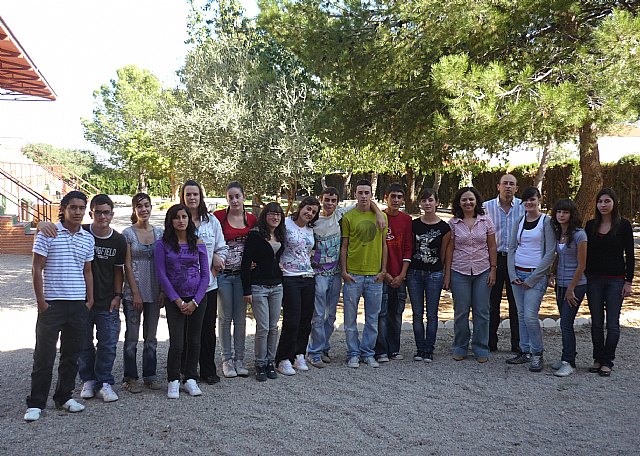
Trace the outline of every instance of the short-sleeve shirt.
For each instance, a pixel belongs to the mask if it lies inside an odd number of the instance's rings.
[[[111,233],[105,237],[99,237],[94,233],[90,224],[83,225],[83,229],[90,232],[93,236],[95,241],[94,256],[92,263],[92,271],[94,286],[94,306],[96,310],[108,310],[111,302],[114,296],[114,267],[123,267],[125,262],[127,245],[125,238],[115,230],[111,229]]]
[[[37,233],[32,250],[36,254],[46,257],[43,273],[43,285],[45,301],[62,300],[86,300],[86,284],[84,278],[84,265],[94,259],[94,238],[90,233],[81,228],[73,234],[60,222],[56,223],[57,237],[47,237],[41,232]]]
[[[454,245],[451,269],[461,274],[468,275],[479,275],[491,267],[490,263],[487,239],[488,235],[495,234],[495,228],[491,219],[486,215],[477,215],[473,226],[470,230],[461,218],[454,217],[449,221]]]
[[[387,229],[379,230],[376,224],[376,214],[370,210],[363,212],[356,208],[348,212],[343,216],[342,223],[342,237],[349,240],[347,255],[347,263],[346,268],[348,273],[369,276],[381,273],[382,251],[383,247],[382,242],[386,242]],[[386,213],[383,217],[387,218]]]
[[[340,272],[340,263],[341,229],[340,222],[344,214],[356,206],[351,206],[344,208],[336,208],[334,212],[329,216],[324,216],[320,215],[314,226],[313,230],[315,239],[315,248],[312,258],[312,265],[317,276],[318,275],[330,276]]]
[[[245,213],[246,219],[246,226],[239,228],[235,228],[230,225],[227,219],[227,209],[222,209],[214,212],[214,216],[218,219],[221,225],[225,240],[228,247],[227,257],[225,263],[225,269],[236,271],[240,271],[245,242],[249,232],[255,225],[257,221],[256,217],[250,213]]]
[[[486,201],[483,206],[487,214],[491,219],[494,224],[497,249],[498,252],[507,252],[509,248],[510,237],[514,227],[525,212],[521,199],[514,197],[511,203],[511,207],[508,213],[503,210],[500,204],[499,197]]]
[[[412,247],[412,219],[410,215],[400,211],[395,215],[391,215],[385,212],[388,222],[388,226],[386,240],[388,252],[387,271],[392,277],[397,277],[402,271],[404,261],[410,262]]]
[[[150,244],[146,244],[140,243],[135,231],[134,227],[128,227],[124,229],[122,234],[130,247],[132,271],[142,298],[143,302],[151,303],[156,302],[159,292],[159,286],[155,269],[154,258],[155,244],[163,235],[163,230],[157,227],[153,227],[154,242]],[[127,280],[125,282],[123,292],[125,300],[133,302],[133,295]]]
[[[583,229],[579,228],[573,234],[572,242],[568,244],[561,244],[557,242],[556,247],[557,257],[556,280],[557,285],[561,287],[567,287],[572,280],[578,265],[578,243],[587,242],[587,234]],[[587,280],[584,272],[578,281],[577,286],[586,284]]]
[[[414,240],[414,244],[411,262],[410,269],[414,269],[435,272],[443,270],[443,264],[441,258],[441,249],[444,236],[451,231],[449,224],[442,220],[434,224],[426,224],[419,218],[412,221],[412,229]]]
[[[291,217],[287,217],[285,221],[286,233],[284,248],[280,261],[282,266],[283,276],[292,276],[313,275],[313,269],[311,265],[311,251],[314,245],[314,236],[312,228],[307,226],[299,227]]]

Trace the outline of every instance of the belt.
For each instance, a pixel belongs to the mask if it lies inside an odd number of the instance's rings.
[[[508,252],[505,252],[499,251],[497,252],[498,256],[506,257],[508,254]]]
[[[535,271],[536,268],[525,268],[523,267],[515,266],[515,269],[520,271],[527,272],[531,272]]]
[[[242,272],[241,271],[240,269],[236,270],[227,269],[223,269],[222,272],[223,274],[228,275],[238,275]]]

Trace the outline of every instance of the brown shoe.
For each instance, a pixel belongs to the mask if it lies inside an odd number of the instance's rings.
[[[141,382],[137,379],[126,379],[123,383],[123,388],[131,393],[136,394],[141,393],[143,389],[142,386]]]
[[[478,357],[477,360],[478,363],[487,363],[489,359],[487,358],[489,357]]]
[[[164,388],[164,384],[157,380],[152,380],[154,381],[145,381],[144,383],[146,387],[152,390],[160,390]]]
[[[461,361],[465,359],[465,356],[463,355],[458,354],[454,354],[453,357],[454,360],[457,361]]]

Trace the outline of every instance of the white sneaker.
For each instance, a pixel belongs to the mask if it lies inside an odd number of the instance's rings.
[[[223,362],[223,375],[227,378],[234,378],[238,376],[238,373],[236,372],[235,365],[233,359],[229,359]]]
[[[90,380],[85,382],[84,381],[80,396],[84,399],[89,399],[94,397],[95,393],[94,386],[95,388],[95,382],[94,380]]]
[[[348,359],[347,364],[347,366],[350,368],[358,368],[359,366],[360,360],[358,356],[352,356]]]
[[[28,422],[36,421],[40,418],[42,411],[42,409],[38,408],[28,408],[24,416],[24,420]]]
[[[364,361],[369,367],[376,368],[380,367],[380,365],[373,356],[369,356],[365,358]]]
[[[180,382],[179,380],[176,380],[168,382],[167,397],[171,399],[178,399],[179,397],[179,390]]]
[[[381,363],[389,362],[389,358],[388,355],[384,354],[380,354],[382,355],[379,355],[377,360],[380,364]]]
[[[104,382],[102,387],[96,394],[97,397],[102,398],[104,402],[113,402],[119,399],[118,395],[114,392],[110,384]]]
[[[184,387],[185,389],[190,396],[198,396],[202,395],[202,392],[199,387],[195,379],[189,379],[185,381]]]
[[[303,354],[297,354],[296,357],[295,361],[293,365],[294,368],[301,371],[308,371],[309,367],[307,363]]]
[[[555,362],[551,365],[551,368],[554,370],[559,370],[562,366],[563,361],[561,360],[559,360]]]
[[[554,375],[560,377],[565,377],[570,375],[574,373],[575,369],[573,368],[569,362],[563,361],[561,363],[561,367],[554,372]]]
[[[244,377],[248,377],[249,373],[248,369],[244,366],[243,360],[236,360],[235,363],[235,369],[237,376]]]
[[[287,376],[291,376],[296,374],[296,372],[292,366],[290,361],[288,360],[282,360],[278,365],[277,370],[282,374]]]
[[[60,408],[67,411],[71,413],[82,412],[85,408],[85,406],[78,402],[73,399],[70,399],[64,403]]]

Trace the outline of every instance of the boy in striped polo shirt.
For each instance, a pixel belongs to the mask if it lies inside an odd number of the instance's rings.
[[[58,233],[56,237],[47,237],[42,233],[37,233],[33,248],[32,277],[38,310],[33,368],[31,376],[31,393],[27,398],[27,410],[24,416],[25,421],[37,421],[46,405],[52,379],[52,372],[55,361],[57,340],[60,335],[61,344],[57,386],[53,398],[56,406],[70,412],[81,412],[85,406],[71,398],[78,369],[78,359],[84,344],[87,313],[93,304],[93,282],[91,265],[94,255],[94,240],[92,235],[80,227],[86,210],[87,198],[81,191],[71,191],[60,202],[59,221],[56,225]]]

